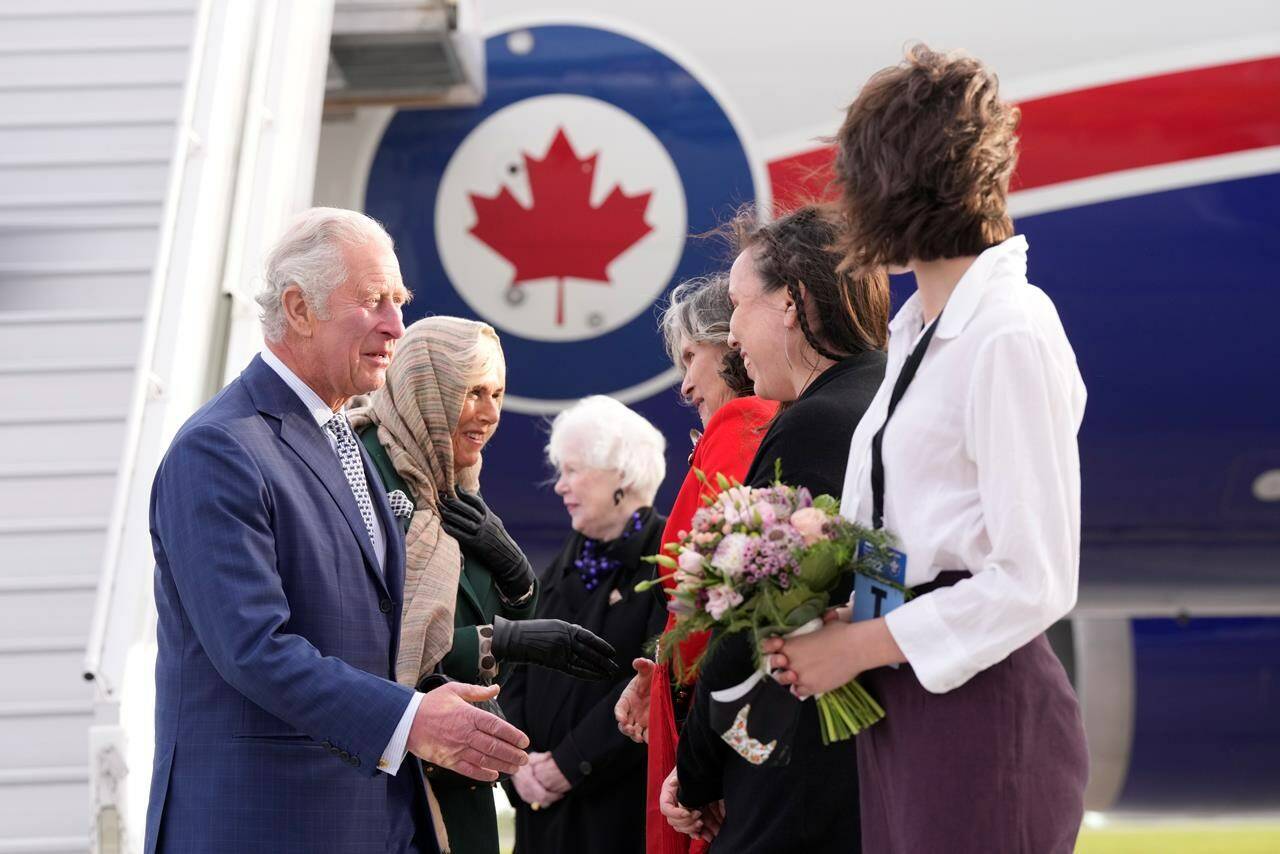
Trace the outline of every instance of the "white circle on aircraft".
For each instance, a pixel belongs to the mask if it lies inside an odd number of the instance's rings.
[[[686,238],[686,201],[678,171],[661,141],[636,118],[609,103],[585,96],[556,94],[529,98],[495,112],[472,131],[452,155],[441,177],[435,212],[435,233],[442,264],[456,291],[474,312],[502,331],[539,341],[572,341],[599,337],[623,326],[650,307],[665,290],[682,256]]]

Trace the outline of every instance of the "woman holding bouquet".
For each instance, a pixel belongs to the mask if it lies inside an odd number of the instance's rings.
[[[894,534],[906,556],[906,580],[917,596],[881,618],[855,623],[833,621],[813,635],[765,643],[781,679],[802,695],[824,692],[857,676],[886,710],[886,718],[858,738],[864,850],[879,852],[1072,852],[1082,816],[1088,757],[1076,697],[1043,632],[1075,604],[1079,556],[1080,480],[1076,437],[1086,393],[1069,343],[1050,298],[1026,280],[1027,241],[1014,233],[1005,202],[1016,157],[1018,109],[999,98],[997,77],[976,59],[915,46],[902,64],[874,75],[849,109],[838,137],[837,175],[848,225],[846,265],[855,270],[888,265],[913,271],[917,288],[891,325],[889,373],[853,438],[841,512]]]
[[[806,206],[763,227],[747,212],[732,224],[738,254],[731,270],[729,294],[734,306],[728,343],[741,354],[757,396],[782,403],[745,476],[746,486],[770,486],[780,465],[782,483],[807,488],[815,495],[837,493],[847,459],[849,440],[884,375],[889,298],[887,280],[881,271],[858,276],[839,270],[840,223],[818,207]],[[847,852],[857,839],[857,792],[847,783],[857,775],[853,740],[823,747],[815,703],[802,703],[790,763],[779,766],[757,766],[730,748],[710,722],[711,692],[740,684],[755,671],[755,659],[747,632],[725,638],[701,668],[693,704],[678,743],[677,773],[668,779],[663,792],[663,810],[675,828],[714,840],[712,849],[733,852]],[[724,799],[724,818],[716,836],[718,814],[704,814],[703,807]]]
[[[698,476],[698,472],[714,483],[717,474],[742,481],[777,405],[756,397],[740,355],[728,346],[729,324],[733,309],[727,274],[704,278],[681,283],[672,293],[660,323],[667,352],[682,375],[681,397],[696,409],[704,428],[690,456],[690,467],[675,500],[662,537],[663,546],[677,540],[680,533],[690,529],[694,513],[702,504],[702,497],[712,492]],[[677,652],[682,661],[677,668],[639,658],[635,663],[637,674],[619,701],[616,713],[621,729],[635,741],[648,743],[648,758],[646,836],[648,854],[683,854],[705,850],[705,844],[674,830],[658,809],[662,783],[674,769],[679,728],[687,713],[696,674],[691,667],[706,646],[706,634],[686,640]],[[667,620],[667,632],[674,626],[674,614]],[[671,588],[675,581],[666,578],[665,584]]]

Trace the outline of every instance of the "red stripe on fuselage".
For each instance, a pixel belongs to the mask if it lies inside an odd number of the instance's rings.
[[[1016,191],[1125,170],[1276,145],[1280,145],[1280,56],[1149,77],[1022,101],[1021,153],[1011,189]],[[822,146],[768,163],[776,209],[784,210],[800,202],[827,195],[833,149]]]

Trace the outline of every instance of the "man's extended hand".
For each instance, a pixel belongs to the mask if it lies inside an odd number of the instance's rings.
[[[483,687],[461,683],[447,683],[425,694],[418,708],[408,738],[409,751],[427,762],[452,770],[474,779],[489,782],[496,781],[500,774],[513,774],[529,761],[524,749],[529,746],[529,739],[520,730],[498,717],[470,704],[495,699],[498,694],[498,686]]]
[[[622,733],[638,743],[648,743],[649,710],[654,668],[654,662],[644,658],[635,658],[632,663],[636,673],[623,692],[615,706],[615,717]]]

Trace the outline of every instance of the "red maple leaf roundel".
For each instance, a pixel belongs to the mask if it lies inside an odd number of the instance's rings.
[[[571,278],[610,284],[607,268],[612,261],[654,229],[644,221],[652,190],[628,197],[617,184],[598,208],[591,205],[590,198],[598,154],[579,159],[562,126],[541,159],[524,154],[533,206],[525,209],[504,184],[498,195],[491,198],[469,193],[478,220],[469,232],[515,266],[514,288],[528,281],[554,279],[557,283],[556,325],[564,325],[564,279]]]

